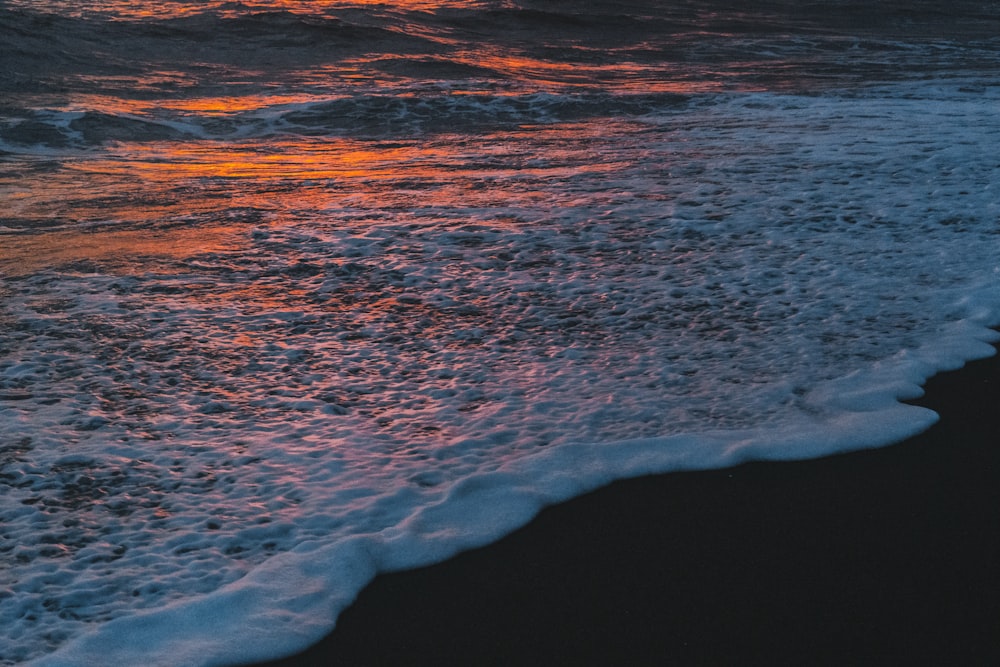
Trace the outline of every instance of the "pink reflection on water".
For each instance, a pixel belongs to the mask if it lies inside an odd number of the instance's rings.
[[[249,13],[283,11],[305,14],[314,14],[337,8],[362,7],[388,7],[416,11],[428,11],[449,7],[475,7],[484,4],[473,0],[246,0],[236,3],[226,0],[192,1],[178,0],[169,2],[118,0],[93,0],[89,2],[79,2],[75,0],[12,0],[8,3],[13,6],[26,6],[38,11],[57,13],[68,16],[79,16],[110,15],[133,20],[153,18],[160,19],[178,18],[211,11],[227,17],[241,16]]]

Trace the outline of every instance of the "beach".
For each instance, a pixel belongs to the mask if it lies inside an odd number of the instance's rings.
[[[0,667],[216,667],[276,659],[321,644],[281,665],[999,664],[997,606],[996,361],[978,362],[1000,338],[1000,115],[1000,11],[984,0],[906,3],[554,2],[535,0],[174,0],[163,2],[12,0],[0,3],[0,538]]]
[[[893,446],[804,461],[750,463],[727,469],[666,474],[622,481],[544,511],[528,525],[496,543],[427,568],[378,576],[338,620],[336,629],[313,649],[266,667],[328,665],[744,665],[997,664],[1000,659],[1000,585],[1000,500],[997,408],[1000,404],[1000,357],[995,356],[931,378],[917,403],[937,411],[942,419],[927,432]]]

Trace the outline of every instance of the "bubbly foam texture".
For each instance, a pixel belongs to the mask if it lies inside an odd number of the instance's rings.
[[[751,458],[798,458],[897,441],[931,424],[932,412],[903,404],[929,375],[991,352],[989,326],[999,323],[997,90],[937,87],[873,90],[862,96],[721,95],[631,121],[556,123],[504,134],[377,142],[293,144],[248,144],[227,215],[239,239],[211,252],[88,259],[4,281],[0,314],[0,473],[8,490],[0,501],[0,623],[6,631],[0,663],[82,664],[212,664],[277,656],[319,638],[376,571],[416,566],[498,538],[530,519],[539,508],[621,477],[670,470],[723,466]],[[191,234],[220,215],[197,207],[234,182],[224,175],[185,181],[176,173],[212,152],[159,152],[155,146],[127,153],[127,169],[145,185],[114,190],[107,162],[81,160],[61,191],[64,172],[43,169],[19,182],[36,197],[63,197],[81,171],[91,174],[101,201],[72,207],[100,229],[162,224],[166,244],[177,220],[166,193],[184,192]],[[364,169],[350,170],[342,157],[369,148]],[[144,217],[133,219],[122,201],[139,196]],[[120,219],[102,223],[99,211],[112,201]],[[24,257],[0,260],[11,272]]]

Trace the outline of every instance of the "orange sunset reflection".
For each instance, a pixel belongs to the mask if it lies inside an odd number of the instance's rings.
[[[29,274],[42,268],[82,260],[115,261],[120,264],[133,265],[138,258],[158,257],[183,257],[198,253],[233,249],[238,241],[238,228],[223,225],[206,228],[161,230],[154,232],[134,230],[104,230],[84,231],[74,230],[56,231],[41,235],[17,236],[0,236],[0,276],[17,276]],[[140,271],[152,268],[147,264],[132,267]]]
[[[586,173],[610,172],[617,166],[610,155],[604,161],[574,156],[579,139],[599,135],[607,128],[591,123],[530,127],[477,138],[443,135],[429,139],[361,140],[345,138],[280,137],[264,142],[179,141],[128,145],[100,154],[69,160],[59,170],[20,174],[5,180],[0,176],[12,213],[28,214],[50,230],[46,234],[21,236],[9,229],[0,248],[0,270],[13,275],[78,259],[105,260],[155,256],[176,257],[243,245],[251,228],[275,223],[308,224],[317,218],[340,227],[369,228],[383,218],[397,223],[403,215],[420,224],[470,208],[491,209],[491,216],[502,222],[510,208],[546,205],[552,199],[545,183],[567,181]],[[543,157],[521,147],[543,137],[550,147]]]

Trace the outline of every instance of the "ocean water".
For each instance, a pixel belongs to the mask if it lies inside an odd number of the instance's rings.
[[[497,0],[161,2],[7,0],[0,3],[0,623],[0,665],[223,665],[281,656],[320,638],[375,573],[430,563],[503,536],[549,505],[622,477],[669,470],[719,467],[750,459],[804,458],[898,441],[931,425],[933,412],[904,404],[930,375],[991,353],[1000,309],[1000,11],[997,2],[801,2]]]

